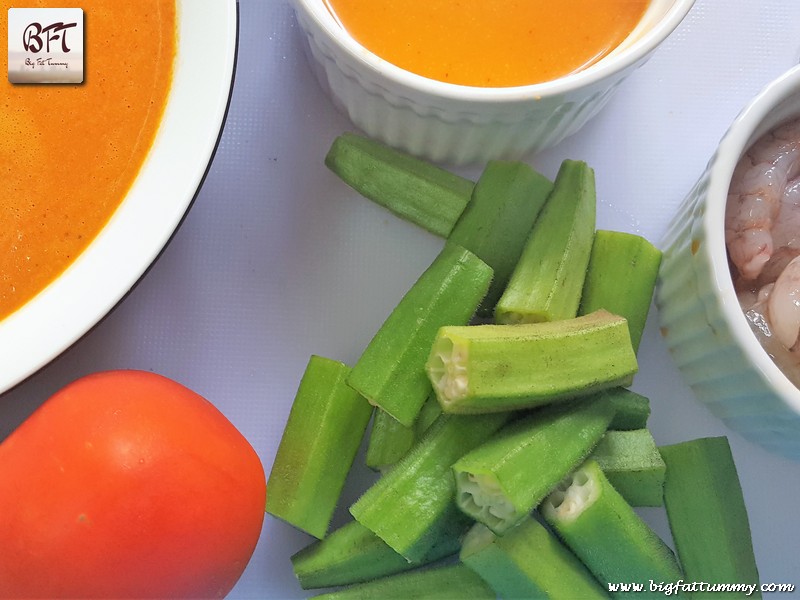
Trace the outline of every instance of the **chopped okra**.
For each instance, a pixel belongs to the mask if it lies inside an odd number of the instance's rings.
[[[457,491],[456,502],[465,513],[487,526],[496,534],[501,535],[524,520],[559,482],[587,457],[606,431],[614,413],[610,403],[602,398],[584,400],[545,407],[509,424],[487,441],[458,460],[453,467]]]
[[[670,528],[677,552],[688,580],[718,583],[740,582],[752,585],[759,583],[759,575],[753,549],[749,521],[742,490],[730,446],[725,436],[693,440],[661,447],[660,451],[667,466],[664,490],[664,499]],[[752,597],[759,598],[761,593],[756,591]]]
[[[461,561],[477,573],[503,598],[548,598],[552,600],[590,600],[608,598],[607,594],[589,571],[569,549],[533,517],[527,517],[522,523],[502,536],[497,536],[479,522],[465,536],[460,555]]]
[[[517,325],[483,325],[442,327],[436,336],[426,367],[431,383],[444,412],[451,413],[482,413],[523,409],[587,395],[607,388],[629,385],[638,369],[625,319],[601,310],[586,316],[558,321]]]
[[[507,412],[488,415],[441,415],[428,430],[412,451],[370,487],[350,509],[351,514],[363,525],[371,530],[410,562],[420,560],[437,544],[445,531],[469,523],[469,519],[458,509],[453,501],[455,485],[450,469],[456,460],[487,439],[504,424],[508,417]]]
[[[541,513],[559,536],[583,562],[600,582],[645,582],[651,579],[661,582],[673,583],[682,578],[681,569],[672,551],[642,519],[612,486],[596,462],[590,459],[564,479],[542,504]]]
[[[431,386],[425,374],[424,366],[431,345],[439,328],[446,325],[467,325],[488,289],[493,270],[471,252],[452,244],[446,244],[441,252],[400,301],[370,342],[348,376],[347,383],[364,396],[371,403],[378,406],[406,427],[412,426],[431,391]]]
[[[577,315],[595,230],[596,198],[594,171],[583,161],[565,160],[561,164],[551,192],[539,217],[531,230],[519,260],[495,309],[495,320],[499,323],[526,323],[567,319]]]
[[[324,537],[372,412],[372,408],[367,401],[344,382],[350,368],[342,363],[325,357],[311,356],[302,378],[268,479],[267,512],[318,538]]]

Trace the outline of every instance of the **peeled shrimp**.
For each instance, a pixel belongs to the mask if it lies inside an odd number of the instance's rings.
[[[781,344],[784,350],[797,354],[800,347],[798,340],[800,336],[800,255],[790,261],[782,270],[774,283],[769,283],[756,290],[745,290],[738,292],[737,297],[751,324],[757,326],[763,343],[763,338],[772,338]]]
[[[761,299],[744,312],[752,331],[765,350],[775,363],[794,385],[800,388],[800,353],[790,351],[779,342],[773,332],[766,316],[767,307],[768,291],[774,284],[770,284],[758,294]]]
[[[772,332],[781,344],[789,350],[794,350],[800,331],[800,256],[790,262],[778,277],[767,298],[767,307],[768,317]]]
[[[778,128],[759,139],[744,155],[734,171],[728,195],[725,220],[725,234],[729,255],[741,277],[747,280],[756,280],[776,249],[784,245],[800,245],[799,231],[792,227],[800,223],[800,186],[794,180],[800,173],[800,119]]]

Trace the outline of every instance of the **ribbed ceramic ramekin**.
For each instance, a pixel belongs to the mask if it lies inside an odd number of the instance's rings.
[[[578,73],[553,81],[535,85],[501,88],[484,88],[456,85],[431,80],[400,69],[363,48],[342,28],[326,7],[324,0],[293,0],[298,21],[304,31],[309,59],[319,81],[338,107],[346,113],[354,124],[370,136],[398,148],[425,158],[456,164],[483,162],[490,159],[511,159],[552,146],[578,130],[606,104],[620,83],[647,60],[683,19],[695,0],[652,0],[641,22],[619,48],[596,64]]]
[[[724,235],[725,204],[733,170],[740,157],[756,139],[782,122],[800,116],[800,67],[796,67],[771,83],[749,103],[729,128],[704,172],[672,220],[662,244],[664,254],[656,294],[656,302],[663,336],[677,365],[698,399],[734,430],[769,450],[794,459],[800,459],[800,392],[782,373],[762,347],[751,330],[737,300],[729,270]]]

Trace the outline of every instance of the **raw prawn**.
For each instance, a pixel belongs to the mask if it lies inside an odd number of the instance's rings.
[[[785,246],[800,245],[800,229],[796,229],[800,222],[800,183],[793,181],[800,173],[800,119],[782,126],[760,138],[744,155],[734,171],[728,195],[725,220],[725,234],[729,255],[741,277],[747,280],[756,280],[776,249]]]
[[[764,349],[774,362],[794,385],[800,388],[800,352],[789,350],[781,341],[770,320],[769,306],[771,297],[775,303],[779,297],[772,294],[776,284],[772,283],[766,285],[756,292],[751,290],[739,293],[739,299],[750,327]],[[792,337],[792,329],[797,336],[797,330],[780,322],[781,318],[779,315],[777,328],[783,329],[782,334],[788,344],[793,342],[787,340]],[[777,311],[782,312],[787,307],[778,307]],[[795,342],[792,347],[796,349],[798,344]]]
[[[790,350],[794,350],[800,333],[800,256],[791,260],[778,277],[767,296],[767,315],[773,334],[784,347]]]

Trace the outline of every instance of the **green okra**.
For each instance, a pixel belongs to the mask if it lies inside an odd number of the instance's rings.
[[[400,301],[368,345],[348,376],[347,382],[371,403],[380,407],[405,426],[412,426],[431,389],[424,367],[432,343],[439,328],[446,325],[464,325],[468,323],[487,290],[492,276],[492,269],[472,253],[456,245],[446,244],[438,256]]]
[[[643,237],[630,233],[602,230],[598,230],[595,234],[578,314],[587,314],[601,308],[624,317],[628,320],[634,351],[638,349],[652,300],[662,255],[661,251]]]
[[[754,554],[748,517],[739,479],[727,437],[711,437],[661,447],[660,451],[667,467],[664,491],[664,498],[669,524],[676,550],[684,570],[687,581],[703,581],[711,583],[734,583],[756,585],[760,582]],[[751,597],[760,597],[758,589]],[[717,596],[709,593],[706,597]]]
[[[418,441],[429,428],[438,418],[442,413],[441,408],[433,392],[432,392],[421,409],[417,419],[414,424],[415,437]]]
[[[594,236],[596,215],[596,196],[594,171],[583,161],[564,160],[561,165],[551,193],[527,240],[517,265],[495,309],[495,320],[499,323],[522,323],[568,319],[576,316],[578,309]]]
[[[464,533],[464,526],[444,536],[420,562],[411,563],[392,549],[372,532],[356,521],[351,521],[330,533],[325,538],[316,541],[291,557],[294,573],[303,589],[322,588],[355,584],[407,571],[458,553],[460,548],[460,538]]]
[[[335,139],[325,158],[325,165],[340,178],[363,196],[384,207],[400,217],[424,228],[434,234],[446,238],[470,201],[475,183],[430,163],[394,149],[374,140],[351,133],[345,133]]]
[[[622,387],[617,387],[602,391],[598,393],[609,400],[615,409],[615,416],[608,428],[614,430],[633,430],[646,428],[650,414],[650,402],[648,398],[637,393]]]
[[[608,431],[593,451],[592,456],[613,486],[630,505],[638,507],[645,506],[663,506],[664,483],[666,467],[651,433],[646,429],[624,431]]]
[[[478,575],[463,564],[456,564],[441,567],[417,570],[371,581],[325,594],[315,596],[315,598],[330,600],[452,600],[496,600],[496,595],[488,584]]]
[[[503,536],[499,537],[481,523],[475,524],[465,536],[460,555],[461,561],[485,580],[501,598],[547,598],[553,600],[573,600],[577,598],[584,600],[607,599],[608,595],[589,571],[571,551],[533,517],[527,517],[523,522]]]
[[[470,252],[456,245],[447,244],[434,261],[407,293],[390,315],[367,347],[348,378],[348,383],[374,404],[379,406],[405,426],[411,426],[424,402],[431,392],[431,387],[425,376],[424,365],[427,353],[439,327],[450,324],[465,324],[470,320],[487,289],[492,275],[492,269]]]
[[[540,507],[543,517],[600,582],[647,582],[651,580],[659,584],[673,584],[682,578],[680,567],[671,550],[639,516],[609,482],[596,462],[590,459],[568,476],[545,500]],[[664,596],[660,591],[656,597]]]
[[[375,412],[366,453],[366,465],[373,470],[382,470],[394,464],[408,452],[415,442],[415,433],[414,426],[405,426],[379,407]]]
[[[401,424],[382,409],[375,410],[372,427],[366,454],[366,465],[375,470],[384,470],[396,464],[412,447],[441,413],[441,409],[433,393],[431,394],[423,405],[417,418],[413,425],[408,427]]]
[[[507,425],[488,440],[459,459],[453,466],[456,488],[456,503],[464,513],[486,526],[497,535],[502,535],[525,519],[563,478],[586,459],[605,432],[613,416],[613,408],[609,402],[601,398],[592,398],[587,400],[551,405]]]
[[[601,310],[581,317],[551,322],[515,325],[489,325],[441,327],[431,349],[426,369],[443,411],[447,413],[480,413],[529,408],[560,400],[586,395],[608,388],[629,385],[638,368],[636,358],[632,349],[625,319]]]
[[[470,521],[456,506],[454,501],[455,487],[451,466],[462,456],[484,441],[502,426],[509,417],[507,412],[482,416],[441,415],[407,455],[368,489],[349,509],[354,518],[377,535],[396,551],[410,561],[420,561],[439,540],[444,533]]]
[[[345,383],[345,379],[350,371],[349,367],[335,360],[313,355],[309,360],[295,397],[268,480],[267,512],[318,538],[325,535],[345,481],[360,444],[373,409],[367,401]]]
[[[474,188],[471,200],[450,233],[448,240],[471,251],[493,268],[494,277],[488,292],[477,313],[482,316],[492,316],[497,300],[503,292],[520,256],[531,229],[553,186],[551,181],[524,163],[516,161],[489,161]]]

